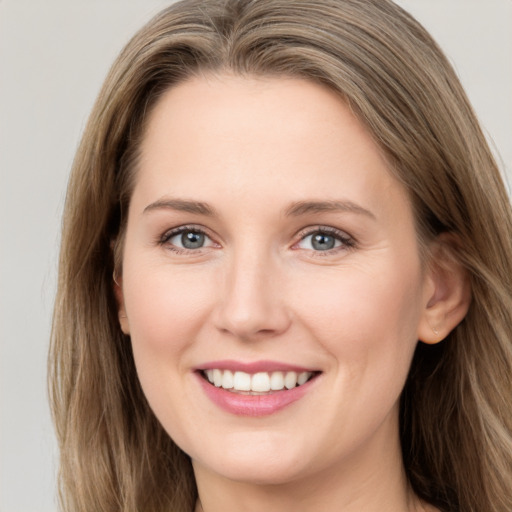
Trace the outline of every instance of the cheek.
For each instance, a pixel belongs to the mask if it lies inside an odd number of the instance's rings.
[[[353,439],[354,443],[361,442],[383,422],[392,412],[397,410],[397,402],[406,380],[417,341],[416,336],[421,301],[418,289],[420,274],[414,271],[409,272],[402,266],[403,273],[385,272],[350,272],[332,279],[328,291],[313,288],[303,303],[301,317],[307,329],[330,356],[333,371],[328,372],[329,386],[332,391],[332,407],[325,407],[317,412],[319,418],[333,426],[333,439],[339,439],[343,449],[343,439]],[[324,418],[326,409],[331,415],[328,421]],[[333,452],[338,445],[336,440],[332,445]],[[341,431],[347,435],[339,435]]]
[[[194,436],[196,426],[188,421],[183,415],[192,399],[188,394],[190,390],[184,384],[190,377],[190,355],[204,325],[213,291],[206,285],[209,281],[199,272],[192,273],[167,266],[153,266],[147,263],[143,265],[124,264],[123,283],[133,353],[139,381],[152,410],[170,435],[177,440],[186,439],[189,435]],[[201,435],[198,431],[195,435]]]
[[[308,294],[302,294],[301,317],[310,330],[314,331],[325,349],[333,355],[339,364],[368,365],[370,360],[375,365],[381,365],[383,369],[399,367],[407,371],[411,356],[417,342],[416,334],[421,312],[421,274],[419,266],[414,266],[396,264],[371,270],[351,268],[337,270],[327,282],[329,287],[308,286]]]
[[[139,372],[143,371],[142,365],[148,363],[158,367],[170,362],[176,364],[179,355],[190,345],[204,325],[213,291],[207,283],[211,282],[200,272],[191,272],[187,270],[174,269],[168,266],[157,266],[145,265],[141,271],[135,266],[126,265],[123,277],[126,307],[134,353]]]

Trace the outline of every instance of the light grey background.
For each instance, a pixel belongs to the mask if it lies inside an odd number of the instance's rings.
[[[157,0],[0,0],[0,512],[49,512],[57,509],[54,494],[57,455],[46,395],[46,357],[55,284],[60,216],[68,173],[80,135],[102,81],[113,59],[132,33],[169,1]],[[420,19],[444,48],[458,72],[495,151],[508,178],[512,182],[512,0],[399,0],[401,4]]]

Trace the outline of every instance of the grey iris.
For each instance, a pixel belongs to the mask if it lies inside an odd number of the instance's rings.
[[[204,244],[204,240],[205,236],[201,233],[192,231],[187,231],[181,234],[181,242],[184,248],[189,249],[196,249],[202,247]]]
[[[316,250],[323,251],[331,249],[335,247],[335,238],[329,235],[319,233],[312,235],[312,247]]]

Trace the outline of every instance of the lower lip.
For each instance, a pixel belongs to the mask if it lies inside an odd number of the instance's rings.
[[[270,394],[254,395],[238,394],[210,384],[199,372],[197,376],[204,391],[211,401],[224,410],[234,415],[256,417],[270,415],[280,410],[302,398],[308,391],[316,377],[313,378],[304,384],[288,390],[276,391]]]

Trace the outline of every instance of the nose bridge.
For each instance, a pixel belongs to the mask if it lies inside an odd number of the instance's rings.
[[[221,288],[217,325],[223,332],[229,332],[239,338],[247,338],[276,335],[284,331],[288,327],[289,321],[281,286],[280,264],[269,249],[263,246],[256,246],[252,244],[233,251],[224,276],[224,282]]]

